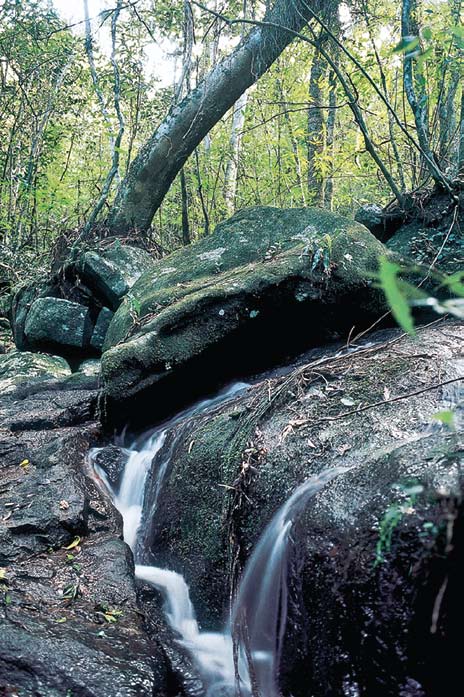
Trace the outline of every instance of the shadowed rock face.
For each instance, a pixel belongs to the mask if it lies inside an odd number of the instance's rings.
[[[122,402],[156,384],[156,398],[162,402],[167,394],[175,391],[174,385],[181,372],[188,381],[214,373],[223,379],[231,361],[236,371],[275,361],[287,352],[309,345],[320,344],[334,334],[346,332],[357,322],[366,323],[383,308],[380,294],[372,286],[372,276],[378,256],[384,252],[383,246],[362,225],[318,209],[280,209],[259,207],[244,210],[218,226],[212,235],[160,261],[134,285],[113,318],[105,340],[102,370],[105,391],[109,404],[115,402],[114,416],[121,413]]]
[[[157,602],[151,597],[152,629],[145,626],[134,582],[132,554],[121,538],[121,517],[87,474],[86,458],[89,447],[99,439],[99,427],[96,421],[97,379],[83,376],[66,379],[47,379],[43,376],[31,379],[0,398],[0,657],[0,694],[35,695],[39,697],[62,697],[66,695],[170,697],[179,693],[168,691],[167,665],[158,641],[162,635],[168,647],[172,639],[167,631]],[[79,544],[67,549],[73,541]]]
[[[345,357],[329,357],[325,362],[293,370],[288,376],[268,380],[250,389],[248,393],[206,415],[196,416],[165,443],[173,452],[154,521],[147,517],[143,524],[146,548],[159,565],[185,574],[202,627],[220,627],[228,607],[231,582],[235,584],[252,549],[270,517],[304,479],[329,467],[348,466],[353,468],[332,481],[311,502],[292,533],[294,544],[289,580],[289,616],[280,678],[286,696],[398,695],[439,697],[458,678],[459,667],[452,663],[453,645],[459,641],[464,611],[461,589],[464,579],[457,560],[463,552],[462,479],[462,381],[439,386],[463,375],[462,353],[464,326],[458,323],[443,323],[419,330],[417,338],[403,337],[395,330],[371,337],[382,344]],[[433,415],[447,408],[455,409],[457,433],[440,424]],[[145,509],[150,512],[152,488],[148,482]],[[402,395],[404,399],[383,403]]]

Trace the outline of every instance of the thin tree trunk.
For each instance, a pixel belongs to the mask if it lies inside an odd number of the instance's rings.
[[[197,182],[197,187],[198,195],[200,199],[204,221],[204,234],[208,235],[210,231],[210,226],[209,215],[206,201],[204,196],[203,189],[200,167],[198,151],[196,148],[195,153],[195,171]]]
[[[435,182],[440,185],[447,180],[437,164],[434,155],[431,151],[428,126],[427,97],[423,82],[423,78],[414,67],[414,60],[415,50],[405,50],[403,65],[403,79],[406,96],[414,117],[418,139],[423,155],[422,164],[429,172]],[[417,15],[417,0],[403,0],[402,9],[402,39],[407,42],[411,37],[418,36]]]
[[[334,72],[344,91],[348,99],[350,108],[362,134],[367,152],[371,155],[388,184],[395,197],[402,206],[404,205],[404,198],[402,193],[398,188],[391,174],[376,149],[372,141],[362,112],[358,104],[357,98],[351,89],[347,80],[341,70],[338,64],[326,50],[321,45],[320,52]]]
[[[188,208],[189,204],[188,195],[185,172],[183,168],[180,172],[181,193],[182,203],[182,235],[183,245],[186,246],[191,243],[190,228],[189,223]]]
[[[371,44],[379,71],[380,79],[385,98],[390,102],[386,76],[379,53],[377,48],[369,19],[367,4],[365,0],[362,8],[365,21]],[[403,166],[397,144],[395,134],[395,122],[394,117],[391,111],[387,109],[387,114],[390,140],[396,165],[396,170],[401,186],[402,191],[406,192],[406,186],[403,171]]]
[[[307,144],[308,171],[307,175],[309,202],[313,205],[321,205],[323,200],[323,180],[319,170],[318,157],[320,157],[324,148],[324,115],[322,107],[322,91],[321,82],[324,77],[326,68],[326,64],[318,50],[316,50],[312,63],[311,68],[309,88],[309,96]]]
[[[454,34],[450,46],[442,63],[442,76],[443,84],[438,102],[438,112],[439,134],[438,152],[439,160],[441,165],[451,163],[450,150],[450,140],[455,130],[456,120],[454,109],[454,105],[457,92],[462,77],[461,74],[460,65],[461,51],[454,57],[450,60],[450,55],[451,47],[454,43]],[[460,26],[461,22],[461,16],[462,0],[449,0],[450,9],[454,24],[456,28]],[[450,75],[448,87],[445,91],[445,82],[448,64]]]
[[[459,140],[458,159],[458,177],[464,181],[464,86],[461,93],[460,118]]]
[[[228,213],[232,214],[235,209],[235,202],[238,179],[238,170],[241,147],[242,133],[244,125],[246,107],[248,99],[246,91],[236,102],[233,109],[232,125],[229,145],[230,151],[225,171],[224,188],[224,197],[226,206]]]
[[[116,58],[116,39],[117,23],[122,7],[122,0],[117,0],[116,8],[113,11],[111,22],[111,36],[112,42],[111,61],[113,69],[113,75],[114,81],[113,90],[114,106],[119,125],[119,127],[116,137],[110,136],[110,143],[112,151],[112,160],[111,167],[106,177],[97,203],[91,213],[82,233],[76,242],[89,233],[99,217],[101,211],[105,205],[112,186],[113,180],[119,177],[120,148],[124,132],[124,120],[120,105],[120,77],[118,64]],[[90,25],[88,18],[87,0],[83,0],[86,11],[86,32]]]
[[[335,72],[331,69],[329,77],[329,108],[326,123],[326,149],[330,159],[330,173],[325,182],[324,191],[324,207],[332,211],[333,205],[334,181],[333,177],[334,165],[334,147],[335,139],[334,139],[336,115],[337,99],[336,89],[337,83]]]
[[[301,199],[304,206],[306,206],[306,196],[301,163],[301,159],[299,154],[298,143],[294,131],[291,116],[288,109],[287,98],[282,80],[278,79],[278,85],[280,93],[280,97],[282,101],[282,105],[284,109],[284,116],[286,123],[294,160],[297,180],[301,195]]]
[[[266,21],[280,26],[256,26],[230,55],[213,68],[197,88],[188,94],[181,103],[173,107],[167,117],[137,155],[120,187],[108,220],[109,229],[116,234],[124,234],[134,228],[144,231],[148,229],[155,213],[175,177],[196,147],[216,123],[233,105],[243,93],[263,75],[295,36],[291,33],[304,27],[312,13],[304,0],[277,0],[273,9],[265,16]]]

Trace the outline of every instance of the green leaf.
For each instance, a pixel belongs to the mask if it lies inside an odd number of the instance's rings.
[[[431,41],[432,39],[432,31],[430,27],[428,26],[424,27],[423,27],[421,31],[422,37],[428,41]]]
[[[394,54],[406,53],[410,52],[418,46],[420,41],[418,36],[407,36],[402,38],[400,42],[397,44],[393,50]]]
[[[433,414],[433,418],[439,421],[447,426],[452,430],[456,430],[455,423],[455,416],[453,410],[444,410]]]
[[[400,288],[400,279],[397,277],[401,269],[396,263],[391,262],[385,257],[381,257],[379,272],[380,284],[382,288],[395,319],[404,330],[411,335],[415,334],[414,324],[409,304]]]
[[[441,285],[444,286],[448,286],[450,291],[455,295],[460,297],[464,297],[464,271],[459,271],[450,275],[444,279]]]

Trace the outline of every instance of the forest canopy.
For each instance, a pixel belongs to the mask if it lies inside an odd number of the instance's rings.
[[[261,78],[242,94],[194,148],[156,211],[147,237],[163,252],[209,233],[214,225],[237,209],[252,205],[304,206],[317,204],[350,216],[363,202],[403,202],[404,193],[435,184],[450,191],[462,172],[464,158],[463,95],[462,83],[464,36],[461,0],[358,0],[309,4],[295,1],[283,5],[301,15]],[[107,0],[105,8],[91,0],[77,3],[74,21],[62,17],[54,3],[46,0],[4,0],[0,4],[0,239],[3,274],[14,257],[47,259],[59,236],[71,235],[108,217],[117,191],[139,152],[173,110],[183,109],[194,89],[253,32],[270,25],[288,27],[290,20],[262,2],[189,2],[185,0]]]

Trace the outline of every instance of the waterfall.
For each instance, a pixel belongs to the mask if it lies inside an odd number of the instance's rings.
[[[134,552],[136,577],[149,583],[162,592],[166,617],[170,625],[179,637],[178,642],[188,649],[200,672],[207,688],[207,697],[254,697],[257,691],[260,697],[280,697],[277,678],[286,621],[287,603],[287,576],[292,527],[309,500],[332,479],[349,468],[343,467],[332,468],[310,478],[301,484],[274,515],[261,537],[246,566],[229,621],[223,632],[200,632],[187,584],[182,575],[171,570],[141,564],[140,554],[137,548],[138,533],[142,517],[146,479],[151,467],[155,468],[155,490],[150,515],[156,516],[157,504],[168,469],[170,453],[164,454],[163,449],[168,431],[193,415],[205,412],[230,399],[248,387],[246,383],[236,383],[212,398],[201,401],[135,442],[129,448],[122,478],[118,491],[113,490],[106,475],[96,462],[100,447],[91,450],[90,459],[96,473],[108,490],[116,507],[122,513],[124,528],[124,539]],[[237,662],[239,689],[234,661],[234,641],[238,642]]]
[[[246,566],[232,611],[229,632],[239,639],[242,658],[246,653],[246,641],[248,645],[252,663],[249,672],[254,674],[260,697],[281,697],[276,681],[286,624],[287,608],[287,575],[291,542],[291,531],[294,523],[310,499],[322,489],[328,482],[349,469],[348,467],[336,467],[325,470],[318,475],[309,478],[299,486],[275,514],[260,538]]]

